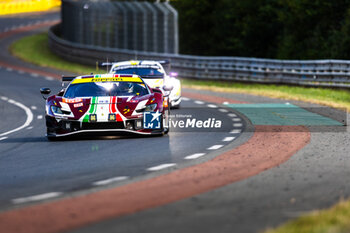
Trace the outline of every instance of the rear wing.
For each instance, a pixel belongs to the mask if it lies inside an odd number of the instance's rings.
[[[112,66],[117,63],[121,61],[116,61],[114,62],[96,62],[98,67]],[[168,60],[155,60],[155,61],[160,63],[162,65],[166,65],[170,64],[170,61]]]
[[[162,65],[169,65],[170,63],[170,61],[168,60],[159,60],[161,61],[157,61]]]
[[[77,76],[62,76],[62,82],[69,82],[73,81],[76,77]]]
[[[118,62],[97,62],[98,67],[112,66],[113,65]]]
[[[62,85],[61,85],[64,90],[76,77],[77,76],[75,76],[62,76]]]

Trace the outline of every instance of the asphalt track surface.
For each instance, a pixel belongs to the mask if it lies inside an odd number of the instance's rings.
[[[209,115],[225,122],[224,130],[217,132],[171,132],[169,136],[148,138],[142,137],[88,138],[59,142],[50,142],[44,137],[45,127],[43,118],[44,112],[44,102],[39,93],[38,88],[45,86],[51,87],[55,93],[60,87],[60,82],[50,76],[33,74],[29,69],[39,69],[35,66],[26,64],[10,56],[6,49],[11,41],[34,31],[9,35],[1,39],[0,61],[19,67],[26,67],[26,72],[4,66],[0,69],[0,190],[0,210],[4,212],[70,196],[82,195],[107,188],[120,187],[205,162],[244,143],[252,137],[251,124],[245,117],[221,104],[214,104],[209,101],[198,101],[192,96],[209,96],[208,100],[222,99],[253,103],[283,103],[287,101],[245,95],[218,93],[207,91],[185,90],[192,97],[184,100],[181,110],[174,110],[171,114],[192,114],[205,119]],[[330,206],[341,198],[349,196],[350,188],[346,185],[350,182],[349,133],[345,130],[330,132],[311,132],[311,142],[296,153],[286,162],[259,174],[186,199],[117,218],[112,218],[77,229],[71,232],[257,232],[276,225],[311,210]],[[33,23],[42,23],[46,20],[56,20],[59,16],[55,13],[21,18],[0,18],[0,32]],[[321,114],[340,120],[342,113],[327,108],[317,108]],[[238,118],[242,124],[235,133],[231,133],[235,128],[232,124],[233,118]],[[304,103],[288,101],[299,106],[315,106]],[[59,72],[40,68],[42,72],[59,74]],[[192,155],[198,155],[198,159],[184,159]],[[19,130],[8,134],[6,133],[19,128]],[[165,165],[163,170],[159,165]]]

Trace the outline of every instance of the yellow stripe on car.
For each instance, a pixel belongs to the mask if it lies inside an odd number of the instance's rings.
[[[82,83],[99,82],[131,82],[142,83],[142,82],[141,78],[131,77],[111,77],[109,78],[100,77],[96,78],[86,78],[74,79],[72,83],[73,84]]]

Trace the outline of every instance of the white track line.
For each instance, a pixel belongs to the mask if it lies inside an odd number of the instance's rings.
[[[37,118],[38,120],[43,119],[43,115],[38,115]]]
[[[196,159],[205,155],[205,153],[196,153],[185,157],[184,159],[191,160],[192,159]]]
[[[217,108],[217,106],[213,104],[208,104],[207,106],[210,108]]]
[[[239,129],[235,129],[231,131],[230,134],[237,134],[241,133],[241,130]]]
[[[198,100],[194,102],[197,104],[204,104],[204,102],[202,101],[198,101]]]
[[[232,118],[232,121],[237,122],[242,120],[239,118]]]
[[[49,81],[53,81],[55,79],[52,77],[46,76],[45,79]]]
[[[206,149],[209,150],[215,150],[220,148],[224,146],[222,145],[214,145]]]
[[[57,197],[63,194],[60,192],[49,192],[51,193],[47,193],[31,196],[27,197],[17,198],[12,200],[12,203],[16,204],[20,204],[28,202],[39,201],[43,200]]]
[[[7,139],[9,137],[2,137],[1,136],[0,141]]]
[[[189,98],[185,97],[181,97],[181,100],[187,101],[191,100]]]
[[[31,106],[32,111],[33,110],[37,110],[37,107],[35,106]]]
[[[15,101],[11,99],[8,99],[8,102],[17,106],[24,110],[27,116],[27,118],[24,124],[19,127],[14,129],[0,134],[0,137],[16,132],[29,126],[33,119],[33,114],[31,110],[27,107],[21,103]],[[3,97],[0,98],[3,99]],[[6,96],[5,98],[7,98]]]
[[[220,112],[227,113],[228,111],[229,110],[223,109],[219,109]]]
[[[233,126],[236,127],[242,127],[244,125],[241,123],[234,123]]]
[[[221,141],[228,142],[228,141],[232,141],[236,138],[234,137],[226,137]]]
[[[39,74],[33,73],[31,73],[30,76],[35,77],[39,77]]]
[[[92,184],[96,186],[106,185],[112,183],[125,180],[129,178],[126,176],[118,176],[120,177],[115,177],[107,179],[94,182]]]
[[[237,115],[233,113],[229,113],[228,116],[231,117],[237,117]]]
[[[156,171],[160,170],[170,167],[177,165],[174,163],[170,163],[168,164],[163,164],[156,166],[148,168],[146,169],[149,171]]]

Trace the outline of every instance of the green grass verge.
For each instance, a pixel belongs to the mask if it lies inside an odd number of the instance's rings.
[[[48,40],[47,33],[42,33],[25,37],[17,41],[11,45],[10,50],[12,54],[20,58],[25,61],[30,62],[43,67],[48,67],[64,71],[71,72],[78,74],[88,74],[92,72],[96,72],[95,67],[86,66],[78,64],[74,64],[59,57],[51,52],[48,47]]]
[[[268,230],[264,233],[346,233],[350,232],[350,201],[342,201],[331,208],[326,210],[314,211],[307,215],[300,217],[295,220],[290,221],[275,229]]]
[[[247,84],[212,81],[182,80],[183,86],[192,88],[219,91],[224,92],[245,93],[270,97],[277,98],[299,100],[340,108],[345,108],[350,112],[350,92],[346,90],[342,90],[318,88],[310,88],[280,85]],[[350,201],[346,202],[341,202],[328,210],[315,211],[305,216],[300,217],[285,224],[278,228],[266,231],[268,233],[316,233],[350,232]],[[92,67],[82,65],[66,61],[50,52],[47,45],[48,43],[47,34],[43,33],[23,38],[15,42],[11,47],[11,52],[15,55],[26,61],[45,67],[49,67],[65,71],[73,72],[79,74],[87,74],[92,72],[96,73],[96,70]]]
[[[350,90],[330,89],[322,88],[304,87],[281,85],[274,85],[238,83],[230,82],[209,81],[189,80],[183,80],[182,82],[185,86],[190,87],[196,89],[204,89],[223,92],[246,93],[250,94],[283,99],[304,101],[313,103],[332,107],[337,108],[350,110]]]

